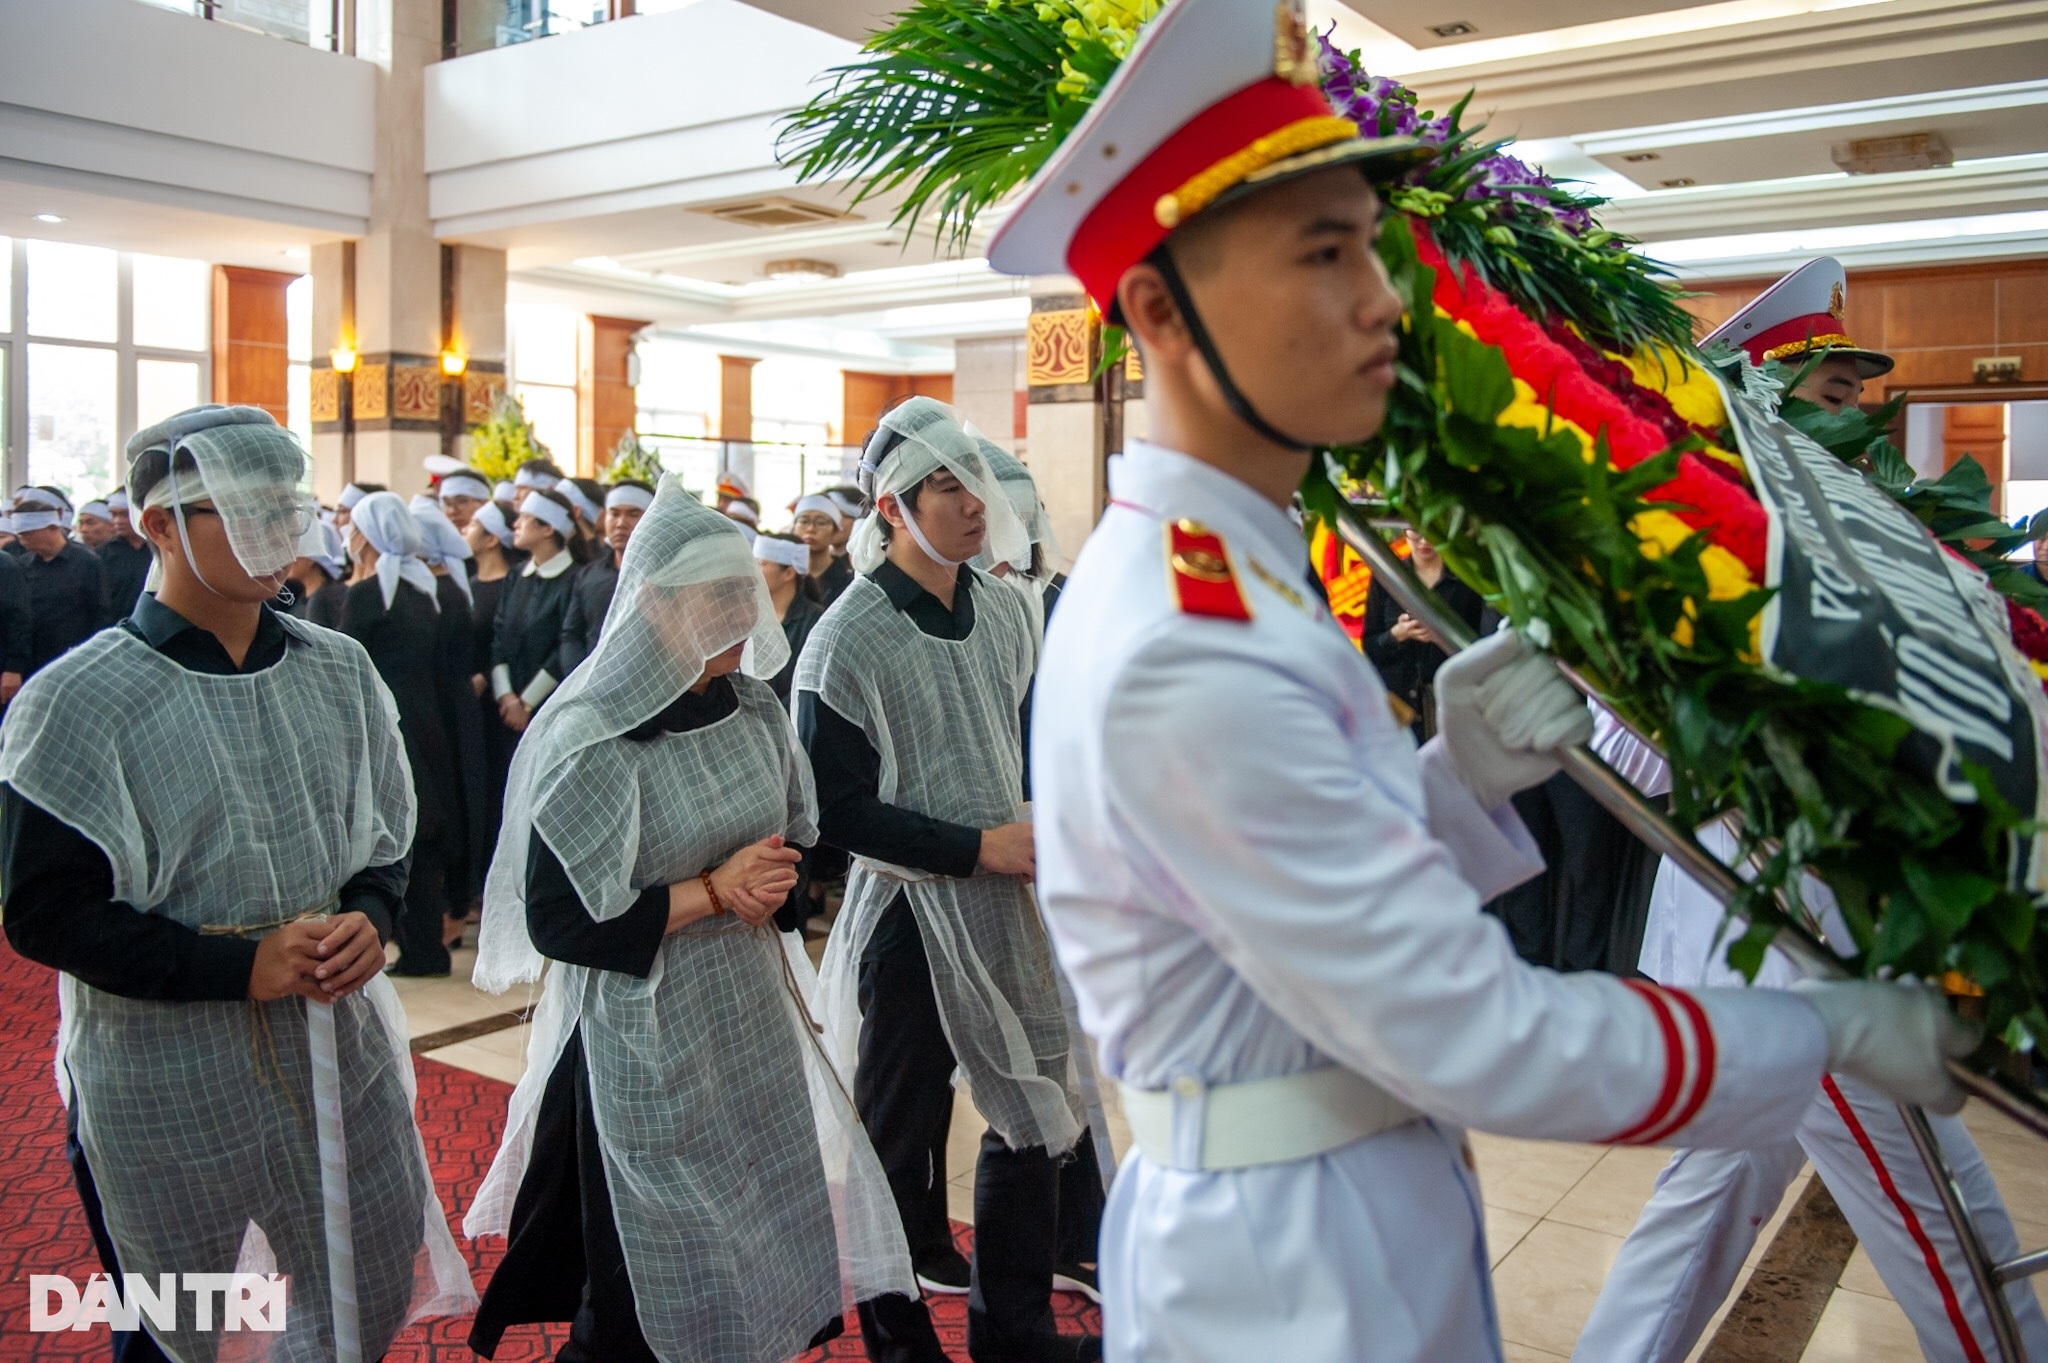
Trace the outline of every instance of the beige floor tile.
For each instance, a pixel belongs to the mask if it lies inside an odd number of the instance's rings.
[[[967,1177],[950,1181],[947,1186],[948,1212],[950,1219],[964,1224],[972,1225],[974,1220],[973,1184],[971,1172]]]
[[[1487,1204],[1482,1207],[1490,1267],[1497,1268],[1504,1258],[1515,1249],[1538,1222],[1538,1217]]]
[[[1884,1284],[1866,1248],[1859,1244],[1853,1252],[1839,1282],[1839,1289],[1889,1299],[1891,1294]]]
[[[516,1084],[524,1070],[523,1061],[483,1047],[475,1041],[454,1044],[428,1053],[430,1058],[511,1084]]]
[[[1922,1357],[1913,1329],[1896,1304],[1889,1299],[1839,1289],[1832,1297],[1802,1357],[1802,1363],[1917,1363]]]
[[[1544,1220],[1534,1227],[1493,1271],[1503,1339],[1569,1356],[1623,1239],[1619,1236]]]
[[[1601,1158],[1604,1147],[1512,1139],[1475,1132],[1469,1134],[1477,1162],[1483,1200],[1488,1204],[1540,1217],[1548,1213]]]
[[[1505,1363],[1568,1363],[1567,1356],[1515,1343],[1505,1343],[1504,1354]]]
[[[1594,1165],[1546,1215],[1549,1220],[1623,1236],[1628,1235],[1654,1191],[1655,1179],[1670,1160],[1670,1151],[1654,1148],[1617,1147],[1607,1150]]]

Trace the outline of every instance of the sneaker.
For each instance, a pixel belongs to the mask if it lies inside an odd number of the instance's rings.
[[[915,1265],[916,1278],[920,1286],[927,1292],[943,1295],[963,1295],[969,1292],[971,1281],[971,1267],[968,1260],[956,1250],[949,1249]]]
[[[1052,1281],[1052,1290],[1056,1292],[1073,1292],[1084,1296],[1099,1307],[1101,1300],[1097,1279],[1097,1269],[1093,1266],[1076,1263],[1056,1265]]]

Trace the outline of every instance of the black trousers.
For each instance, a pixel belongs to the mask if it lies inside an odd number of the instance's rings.
[[[393,932],[400,949],[398,968],[401,973],[422,974],[443,974],[451,969],[451,955],[443,940],[444,918],[449,902],[447,890],[451,867],[444,839],[438,832],[416,836],[405,895]]]
[[[1530,963],[1565,971],[1600,970],[1626,976],[1635,974],[1649,898],[1659,859],[1568,776],[1560,774],[1541,785],[1515,794],[1513,803],[1546,862],[1546,872],[1488,902],[1487,910],[1504,920],[1517,953]]]
[[[915,1260],[951,1243],[946,1221],[944,1151],[954,1103],[951,1078],[958,1065],[940,1021],[928,964],[920,952],[903,951],[861,964],[858,999],[863,1013],[854,1101],[892,1190]],[[975,1177],[975,1251],[969,1301],[969,1353],[976,1363],[1025,1363],[1050,1354],[1057,1331],[1050,1303],[1052,1273],[1059,1254],[1061,1161],[1041,1146],[1013,1151],[992,1128],[982,1137]],[[868,1356],[877,1363],[935,1363],[943,1358],[923,1304],[896,1296],[861,1304],[860,1317]],[[1100,1212],[1100,1184],[1091,1153],[1082,1152],[1097,1190],[1092,1224],[1078,1228],[1091,1261]]]
[[[613,1214],[589,1091],[579,1030],[571,1035],[542,1095],[529,1163],[514,1203],[506,1253],[485,1290],[469,1336],[470,1348],[487,1359],[492,1356],[506,1327],[519,1323],[571,1320],[570,1340],[557,1355],[558,1363],[658,1363],[638,1325],[636,1304]]]
[[[87,1223],[101,1266],[113,1283],[120,1283],[122,1279],[116,1252],[105,1224],[104,1215],[94,1179],[78,1136],[79,1097],[74,1092],[73,1101],[67,1109],[66,1151]],[[145,1330],[113,1331],[112,1356],[114,1363],[170,1363],[168,1357]]]

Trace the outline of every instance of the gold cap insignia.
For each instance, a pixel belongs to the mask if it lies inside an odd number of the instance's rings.
[[[1845,294],[1843,286],[1840,282],[1836,282],[1831,285],[1828,313],[1839,322],[1845,317]]]
[[[1274,72],[1276,76],[1295,86],[1304,86],[1317,83],[1321,78],[1315,47],[1308,30],[1302,0],[1280,0],[1276,6]]]

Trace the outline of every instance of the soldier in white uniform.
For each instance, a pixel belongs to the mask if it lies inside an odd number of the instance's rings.
[[[1438,677],[1442,736],[1418,754],[1379,683],[1309,588],[1305,544],[1285,512],[1315,444],[1358,440],[1377,428],[1390,384],[1399,306],[1373,251],[1379,202],[1359,169],[1406,153],[1328,116],[1298,13],[1263,0],[1176,0],[1141,38],[1095,106],[1028,189],[992,244],[992,263],[1009,274],[1072,273],[1142,347],[1154,444],[1134,445],[1112,473],[1113,504],[1082,553],[1046,643],[1032,740],[1041,899],[1105,1071],[1120,1080],[1136,1146],[1112,1189],[1101,1251],[1106,1357],[1116,1360],[1460,1361],[1500,1358],[1478,1188],[1462,1126],[1554,1139],[1737,1146],[1782,1140],[1826,1069],[1852,1074],[1891,1096],[1953,1110],[1961,1101],[1940,1063],[1970,1040],[1927,992],[1882,984],[1830,984],[1799,993],[1675,989],[1525,967],[1479,903],[1536,868],[1507,797],[1558,769],[1551,750],[1586,733],[1585,711],[1542,656],[1508,633],[1446,663]]]
[[[1895,1105],[1852,1078],[1828,1075],[1810,1098],[1793,1135],[1776,1143],[1741,1150],[1680,1149],[1659,1177],[1654,1194],[1620,1251],[1574,1351],[1575,1363],[1682,1363],[1727,1298],[1754,1243],[1809,1158],[1914,1329],[1924,1356],[1939,1363],[1979,1363],[1996,1352],[1988,1312],[1936,1188]],[[1891,357],[1856,347],[1844,326],[1846,275],[1838,262],[1824,256],[1795,269],[1706,339],[1736,343],[1759,365],[1775,359],[1805,377],[1789,394],[1838,411],[1859,399],[1864,382],[1892,369]],[[1657,870],[1640,961],[1641,972],[1667,986],[1740,984],[1740,977],[1724,964],[1726,919],[1720,901],[1666,860]],[[1999,1261],[2016,1256],[2020,1245],[1998,1188],[1967,1127],[1951,1116],[1931,1121],[1989,1252]],[[1602,721],[1595,748],[1648,794],[1661,797],[1670,789],[1668,766],[1616,723]],[[2010,1283],[2006,1293],[2030,1357],[2048,1358],[2048,1322],[2029,1282]],[[1785,989],[1802,975],[1788,958],[1772,950],[1755,984]],[[1731,864],[1738,857],[1735,833],[1718,822],[1700,832],[1702,843]],[[1801,896],[1808,905],[1832,903],[1823,886],[1809,881]],[[1845,925],[1827,932],[1833,943],[1851,940]]]

